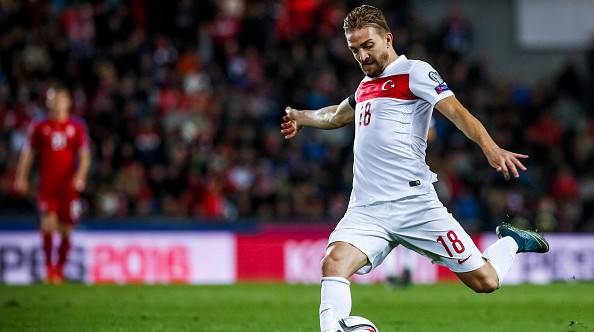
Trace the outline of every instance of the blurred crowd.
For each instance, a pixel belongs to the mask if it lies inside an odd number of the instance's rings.
[[[88,187],[82,196],[86,215],[100,218],[164,216],[187,217],[213,222],[231,222],[248,218],[264,222],[300,222],[337,221],[346,209],[351,188],[353,127],[330,131],[304,129],[296,139],[285,143],[278,128],[286,105],[310,110],[339,102],[353,93],[362,76],[345,43],[341,20],[360,1],[303,0],[263,1],[235,0],[167,1],[118,0],[84,1],[48,0],[27,1],[1,0],[0,11],[0,215],[34,214],[35,190],[25,197],[15,194],[12,185],[19,151],[26,139],[26,128],[32,117],[44,112],[44,90],[56,79],[71,88],[74,114],[81,115],[88,122],[93,158]],[[593,106],[594,50],[586,54],[589,70],[579,70],[572,64],[532,86],[497,80],[490,74],[495,69],[469,55],[473,48],[473,29],[459,8],[445,14],[440,28],[433,30],[411,13],[407,1],[370,1],[384,10],[395,35],[397,53],[426,60],[439,70],[459,99],[483,122],[501,147],[531,155],[519,180],[506,181],[490,167],[478,147],[440,115],[435,115],[436,140],[430,144],[427,160],[440,179],[436,186],[445,205],[471,231],[491,230],[501,220],[533,225],[544,231],[594,231],[594,135]]]

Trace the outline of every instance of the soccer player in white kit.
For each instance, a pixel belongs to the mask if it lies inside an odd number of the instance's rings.
[[[437,109],[452,122],[469,138],[480,146],[489,163],[507,179],[519,176],[518,169],[527,170],[520,160],[529,156],[504,150],[495,143],[483,126],[457,99],[437,72],[426,62],[408,59],[403,55],[397,55],[393,47],[393,38],[382,12],[373,6],[364,5],[356,8],[347,15],[343,25],[348,46],[365,75],[354,95],[335,105],[312,111],[287,108],[280,132],[288,139],[295,137],[303,125],[326,129],[338,128],[355,121],[353,187],[347,211],[330,236],[326,254],[322,261],[320,327],[322,332],[336,331],[338,320],[350,316],[351,298],[348,278],[355,273],[362,274],[367,273],[380,264],[395,246],[402,245],[430,258],[433,262],[444,265],[454,272],[462,282],[475,291],[489,293],[499,288],[518,252],[547,252],[550,246],[539,233],[519,229],[507,224],[498,225],[497,234],[501,238],[481,253],[466,232],[447,210],[439,200],[432,184],[437,178],[424,161],[428,130],[433,108]]]

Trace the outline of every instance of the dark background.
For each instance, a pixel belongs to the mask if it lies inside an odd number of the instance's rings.
[[[363,76],[345,44],[341,23],[347,12],[361,2],[300,0],[284,1],[142,1],[138,0],[72,1],[4,1],[0,3],[0,216],[35,216],[35,190],[23,198],[12,190],[18,155],[31,119],[44,111],[44,91],[54,81],[60,81],[72,89],[73,113],[85,117],[89,127],[93,159],[87,190],[83,194],[85,216],[100,220],[133,217],[138,220],[157,217],[203,224],[312,222],[337,222],[348,205],[352,175],[352,126],[333,131],[306,129],[292,142],[285,142],[278,130],[285,106],[312,109],[338,103],[352,93]],[[443,202],[470,232],[492,230],[502,219],[546,231],[577,232],[594,231],[594,131],[593,112],[594,44],[577,50],[554,50],[556,66],[545,66],[529,78],[501,74],[505,69],[476,46],[490,42],[468,1],[438,13],[439,19],[424,17],[418,1],[371,1],[383,9],[395,35],[397,53],[431,62],[461,101],[478,117],[502,147],[531,156],[520,179],[507,182],[489,166],[479,148],[436,112],[436,139],[428,149],[428,162],[440,180],[436,185]],[[528,51],[545,63],[550,50]],[[509,66],[522,67],[521,59]]]

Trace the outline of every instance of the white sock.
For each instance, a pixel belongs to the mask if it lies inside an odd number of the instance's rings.
[[[493,265],[498,277],[499,285],[500,287],[504,278],[510,270],[515,259],[518,248],[518,245],[512,237],[507,236],[500,239],[487,248],[482,255]]]
[[[341,277],[323,277],[321,280],[321,301],[319,315],[320,313],[320,328],[322,332],[335,332],[337,328],[337,324],[338,320],[349,316],[351,308],[350,282],[346,279]]]

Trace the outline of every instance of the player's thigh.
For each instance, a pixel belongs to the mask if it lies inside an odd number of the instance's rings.
[[[349,208],[330,236],[329,241],[329,247],[336,243],[341,242],[346,243],[363,253],[366,258],[363,265],[359,266],[354,272],[358,274],[363,274],[367,273],[380,264],[391,251],[395,245],[386,229],[383,225],[385,222],[385,210],[382,204],[373,206],[357,207]],[[357,257],[363,257],[364,256],[357,255],[353,265],[357,265],[362,262]]]
[[[64,224],[71,227],[77,223],[81,215],[82,209],[80,201],[76,193],[72,193],[63,196],[60,200],[60,206],[58,210],[58,217],[60,224]]]
[[[39,195],[38,202],[38,206],[40,217],[40,227],[42,231],[47,232],[52,232],[57,230],[58,222],[59,201],[53,196],[48,194],[41,191]]]
[[[446,266],[454,272],[459,273],[473,271],[483,266],[484,261],[481,253],[469,235],[441,203],[434,192],[426,195],[422,195],[396,207],[404,212],[402,225],[395,231],[400,243],[430,258],[434,262]]]

